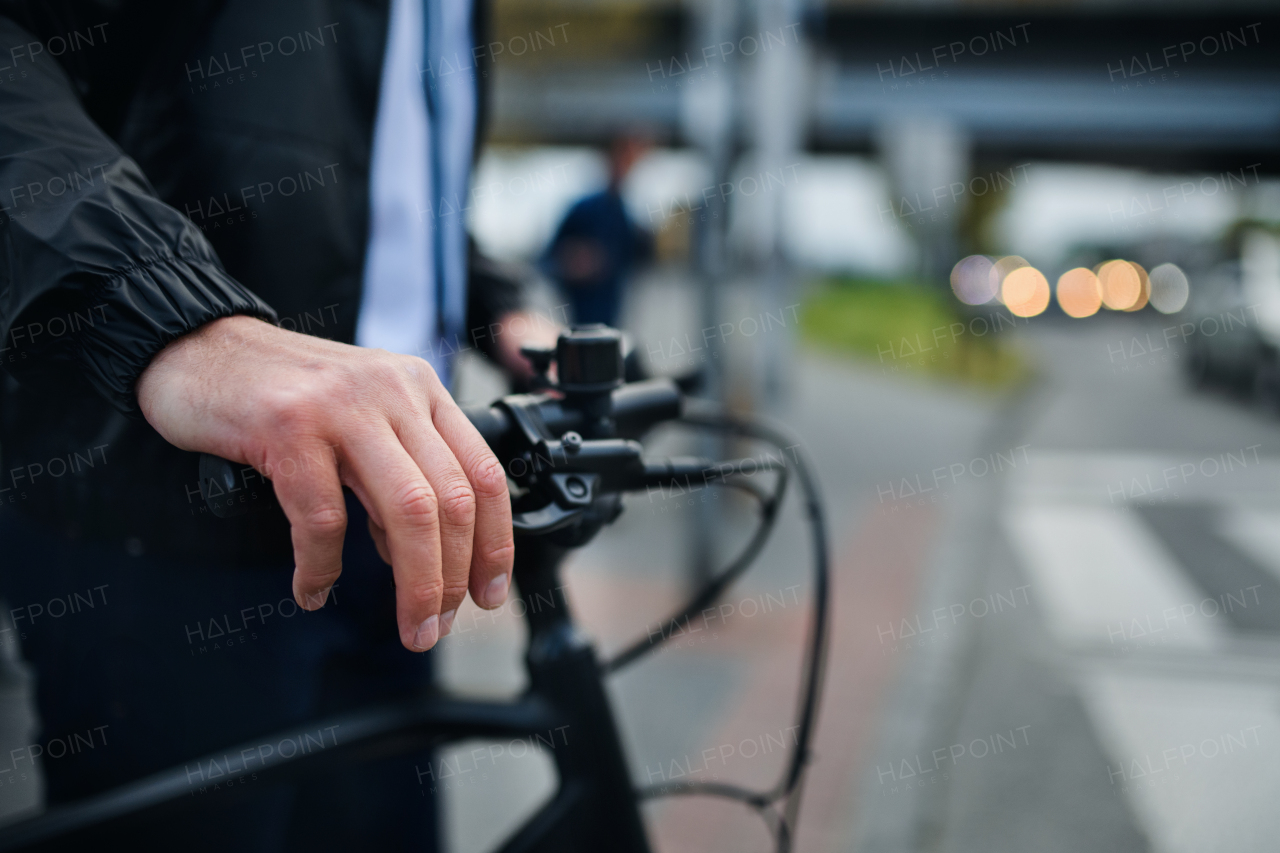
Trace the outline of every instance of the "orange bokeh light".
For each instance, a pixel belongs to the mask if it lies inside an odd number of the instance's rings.
[[[1003,283],[1006,277],[1014,270],[1028,266],[1028,262],[1020,256],[1010,255],[998,259],[992,266],[988,274],[990,286],[999,299],[1003,302],[1004,298]]]
[[[1015,316],[1030,317],[1038,315],[1046,309],[1051,298],[1051,291],[1045,276],[1032,266],[1021,266],[1008,273],[1004,278],[1001,290],[1002,301]]]
[[[1074,318],[1083,318],[1096,314],[1102,305],[1102,286],[1097,276],[1088,268],[1078,267],[1063,273],[1057,283],[1057,300],[1064,312]]]
[[[1102,287],[1102,303],[1111,310],[1126,310],[1137,304],[1142,295],[1142,284],[1139,275],[1132,265],[1123,260],[1113,260],[1105,263],[1098,269],[1098,277]]]

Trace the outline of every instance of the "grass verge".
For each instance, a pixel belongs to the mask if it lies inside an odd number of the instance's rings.
[[[1027,366],[998,331],[1015,325],[1005,310],[988,310],[976,315],[963,314],[951,296],[936,289],[905,281],[893,282],[843,278],[823,280],[803,301],[800,318],[802,338],[815,349],[850,354],[877,365],[886,373],[931,375],[992,388],[1003,388],[1016,383],[1026,375]]]

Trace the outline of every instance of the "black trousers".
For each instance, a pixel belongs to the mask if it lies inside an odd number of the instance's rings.
[[[437,811],[429,789],[420,784],[417,768],[429,767],[429,753],[387,758],[284,785],[259,781],[253,770],[257,754],[322,749],[341,742],[344,733],[310,724],[319,717],[423,691],[431,681],[432,655],[405,651],[397,637],[391,569],[376,554],[360,503],[348,496],[349,523],[341,577],[323,610],[306,612],[295,606],[291,592],[292,564],[269,570],[199,567],[63,540],[11,511],[0,512],[0,588],[14,625],[0,640],[19,643],[23,657],[34,666],[41,731],[37,744],[0,759],[0,773],[24,770],[23,761],[41,763],[49,805],[67,802],[175,765],[185,765],[194,809],[105,841],[128,843],[131,850],[236,851],[331,850],[437,850]],[[208,763],[196,759],[244,743],[256,744],[255,750]]]

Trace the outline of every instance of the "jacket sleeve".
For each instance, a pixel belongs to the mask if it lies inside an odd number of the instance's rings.
[[[139,168],[89,119],[69,79],[47,52],[32,57],[10,51],[8,70],[0,69],[0,361],[19,382],[54,385],[69,372],[78,374],[122,412],[136,414],[135,382],[155,354],[174,339],[220,317],[243,313],[275,321],[273,309],[226,273],[203,233],[180,213],[160,200]],[[0,16],[0,44],[28,44],[37,40],[11,20]]]
[[[496,360],[497,348],[494,330],[507,314],[526,309],[526,302],[523,284],[516,270],[498,263],[481,254],[474,241],[469,239],[467,324],[470,343],[491,360]]]

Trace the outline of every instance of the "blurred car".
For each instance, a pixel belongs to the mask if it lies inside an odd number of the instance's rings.
[[[1220,387],[1253,399],[1272,412],[1280,414],[1280,238],[1262,229],[1244,234],[1240,260],[1219,264],[1194,288],[1191,300],[1183,315],[1196,329],[1188,335],[1189,352],[1184,364],[1190,380],[1200,387]]]

